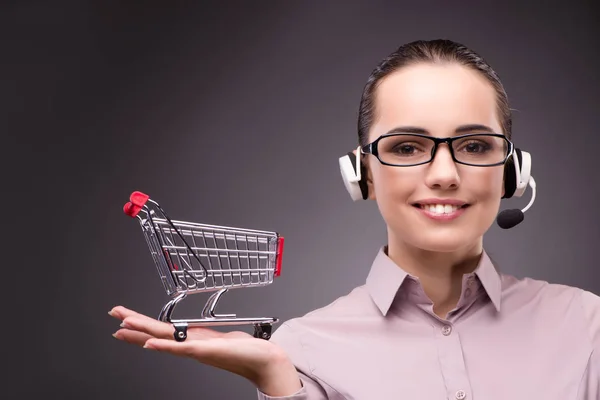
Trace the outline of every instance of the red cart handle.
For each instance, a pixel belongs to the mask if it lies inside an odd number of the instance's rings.
[[[284,238],[283,236],[279,236],[277,246],[276,261],[276,265],[275,269],[274,274],[275,277],[279,277],[281,275],[282,261],[284,245]]]
[[[134,191],[130,196],[130,201],[125,204],[123,208],[124,213],[131,217],[136,217],[148,200],[149,196],[143,193],[138,191]]]

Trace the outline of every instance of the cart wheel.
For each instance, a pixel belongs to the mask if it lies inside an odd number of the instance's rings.
[[[265,340],[269,340],[271,338],[272,326],[269,324],[261,324],[257,325],[254,325],[254,337],[256,338],[260,338]]]
[[[182,342],[186,340],[187,336],[187,326],[179,326],[175,325],[174,339],[178,342]]]

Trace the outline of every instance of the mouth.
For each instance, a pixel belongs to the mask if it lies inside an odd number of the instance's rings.
[[[442,216],[447,215],[453,215],[457,213],[462,211],[470,206],[470,204],[464,203],[464,204],[432,203],[423,204],[421,203],[413,203],[412,206],[427,212],[429,214]]]

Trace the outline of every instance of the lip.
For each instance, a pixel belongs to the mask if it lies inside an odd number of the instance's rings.
[[[466,211],[468,207],[459,208],[455,211],[451,213],[447,214],[439,214],[430,212],[430,211],[417,206],[413,207],[423,215],[433,220],[438,221],[450,221],[454,220],[458,218]],[[444,204],[450,204],[449,202]]]
[[[412,205],[419,205],[442,204],[446,204],[450,205],[459,206],[461,207],[470,204],[466,202],[461,200],[455,199],[432,198],[427,198],[429,199],[425,199],[417,201],[412,203]]]

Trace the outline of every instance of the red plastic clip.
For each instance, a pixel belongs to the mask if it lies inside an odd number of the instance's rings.
[[[141,210],[144,206],[149,198],[149,196],[143,193],[138,191],[134,191],[130,196],[130,201],[125,204],[123,208],[124,213],[131,217],[136,217]]]

